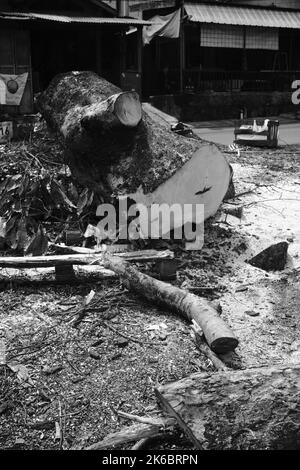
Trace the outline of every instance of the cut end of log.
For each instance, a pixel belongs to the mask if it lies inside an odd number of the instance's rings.
[[[121,127],[135,129],[142,119],[142,107],[137,92],[122,92],[117,94],[112,95],[106,100],[94,103],[86,108],[83,116],[80,121],[81,127],[88,132],[95,131],[104,133],[114,130],[115,133]]]
[[[138,94],[135,92],[124,92],[119,95],[116,100],[114,106],[114,112],[117,117],[122,124],[127,127],[136,127],[142,119],[142,107],[139,98]]]
[[[210,348],[217,354],[224,354],[230,351],[231,351],[235,350],[239,343],[237,339],[233,337],[219,337],[213,341],[210,345]]]

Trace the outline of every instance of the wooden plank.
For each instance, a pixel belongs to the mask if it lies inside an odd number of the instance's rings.
[[[43,256],[36,256],[32,257],[28,256],[22,257],[0,257],[0,267],[5,268],[27,268],[50,267],[72,265],[86,265],[94,263],[101,263],[104,254],[78,254]],[[164,259],[171,259],[174,257],[174,253],[169,250],[162,251],[150,250],[144,250],[142,251],[135,251],[123,253],[118,253],[117,256],[127,261],[135,262],[147,262]]]

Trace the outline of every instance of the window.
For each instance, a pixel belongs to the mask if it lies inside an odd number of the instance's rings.
[[[237,26],[215,25],[205,24],[201,26],[201,46],[204,47],[232,48],[244,48],[244,31],[242,27]]]
[[[279,35],[278,30],[271,28],[266,28],[255,27],[251,28],[246,28],[246,49],[253,49],[258,50],[256,49],[269,50],[279,50]]]

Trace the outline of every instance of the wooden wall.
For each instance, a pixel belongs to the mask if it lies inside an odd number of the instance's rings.
[[[0,22],[0,73],[5,74],[20,75],[26,72],[29,74],[26,86],[20,106],[14,106],[0,105],[0,113],[19,114],[28,114],[33,112],[33,102],[32,83],[31,64],[30,41],[30,34],[28,30],[19,29],[12,27],[7,27]]]

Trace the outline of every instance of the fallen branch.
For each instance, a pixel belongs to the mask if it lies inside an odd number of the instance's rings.
[[[173,428],[176,423],[174,419],[170,418],[166,418],[163,422],[163,426],[159,426],[151,424],[142,424],[134,425],[127,427],[116,433],[112,433],[107,436],[102,440],[96,443],[85,448],[84,450],[104,450],[113,447],[122,445],[129,442],[138,441],[145,438],[154,437],[161,435],[169,428]]]
[[[144,424],[148,424],[161,427],[165,426],[165,418],[161,418],[143,417],[145,416],[141,417],[140,416],[128,413],[118,410],[116,410],[116,413],[120,416],[124,418],[139,422]]]
[[[117,334],[130,341],[145,345],[146,344],[152,345],[153,346],[157,344],[157,343],[147,341],[143,340],[139,340],[118,330],[114,328],[106,322],[102,322],[104,326]]]
[[[238,346],[238,341],[232,331],[220,317],[211,303],[205,299],[201,298],[170,284],[154,279],[147,275],[142,273],[128,263],[117,257],[107,255],[102,259],[103,266],[117,273],[125,283],[126,287],[141,295],[150,301],[176,311],[186,319],[190,321],[194,320],[202,329],[209,347],[214,351],[218,353],[223,353],[234,350]]]

